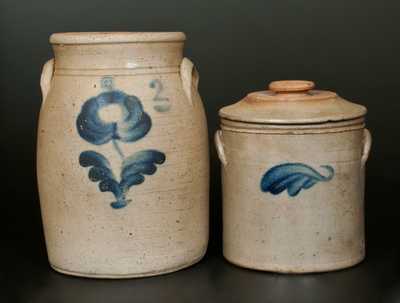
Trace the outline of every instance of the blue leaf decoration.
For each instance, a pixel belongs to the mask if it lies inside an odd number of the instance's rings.
[[[79,162],[82,167],[91,167],[88,174],[89,178],[92,182],[99,182],[99,188],[101,192],[111,192],[116,197],[117,201],[111,203],[112,208],[120,208],[125,206],[129,201],[125,200],[124,192],[122,190],[118,182],[116,181],[111,169],[109,161],[102,155],[94,151],[85,151],[80,154]]]
[[[80,154],[79,162],[82,167],[92,167],[89,171],[89,179],[94,182],[102,181],[108,179],[115,179],[113,174],[108,160],[102,155],[94,151],[85,151]]]
[[[272,194],[277,195],[286,190],[291,197],[295,196],[303,189],[308,189],[319,182],[326,182],[332,179],[334,175],[334,168],[328,165],[322,165],[321,168],[324,168],[327,172],[326,177],[311,167],[302,163],[286,163],[280,165],[274,166],[265,173],[261,180],[261,190],[264,192],[269,192]]]
[[[151,175],[155,173],[157,169],[156,164],[160,164],[164,163],[166,158],[164,153],[156,150],[145,150],[136,153],[128,157],[123,161],[121,175],[121,179],[120,186],[125,193],[131,186],[141,184],[144,180],[144,175]]]

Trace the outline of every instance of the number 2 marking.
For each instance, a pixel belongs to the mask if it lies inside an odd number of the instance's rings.
[[[162,83],[160,79],[155,79],[150,82],[149,87],[155,89],[156,93],[152,100],[158,103],[153,106],[153,107],[156,111],[161,112],[165,112],[169,110],[171,106],[170,101],[169,103],[169,98],[161,96],[161,94],[164,88]]]
[[[169,101],[169,99],[165,97],[160,96],[161,93],[164,88],[162,83],[159,79],[155,79],[150,82],[150,87],[156,90],[156,94],[153,98],[154,101]]]

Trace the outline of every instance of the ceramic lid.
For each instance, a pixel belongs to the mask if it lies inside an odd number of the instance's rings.
[[[269,84],[269,90],[253,92],[237,103],[224,107],[218,112],[221,117],[229,120],[252,123],[275,124],[308,124],[334,122],[356,119],[365,116],[367,111],[365,107],[348,101],[338,96],[336,93],[322,90],[314,90],[315,85],[312,81],[290,80],[283,81],[274,81]]]

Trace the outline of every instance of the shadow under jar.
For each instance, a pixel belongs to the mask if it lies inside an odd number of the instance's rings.
[[[222,165],[223,203],[223,251],[225,258],[236,265],[261,270],[288,273],[322,272],[349,267],[362,261],[365,255],[364,226],[364,170],[371,143],[371,136],[364,127],[365,107],[347,101],[332,92],[313,89],[313,81],[272,81],[268,90],[251,93],[242,100],[220,110],[221,128],[215,135],[216,146]]]
[[[199,261],[205,253],[208,241],[208,218],[209,168],[207,128],[204,110],[197,88],[198,75],[191,61],[182,57],[185,35],[179,32],[161,33],[128,33],[65,33],[53,34],[50,39],[56,57],[44,66],[41,81],[43,102],[40,113],[37,152],[38,181],[44,230],[49,260],[54,269],[63,273],[80,276],[106,278],[123,278],[156,275],[178,270]]]

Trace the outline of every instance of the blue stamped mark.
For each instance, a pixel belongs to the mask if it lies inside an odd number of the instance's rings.
[[[114,88],[114,80],[112,76],[104,76],[101,80],[100,85],[101,83],[101,88],[103,88],[105,90],[113,90]]]
[[[154,97],[153,96],[153,101],[157,103],[153,107],[156,111],[161,112],[166,112],[170,110],[171,105],[169,101],[169,98],[161,96],[164,88],[162,83],[160,79],[155,79],[151,81],[149,85],[151,89],[152,88],[155,89],[156,93]]]
[[[81,138],[94,145],[100,145],[111,143],[114,149],[120,157],[122,162],[120,178],[118,180],[113,172],[109,162],[102,154],[92,150],[84,151],[80,154],[79,160],[80,166],[90,168],[88,176],[92,182],[99,182],[99,190],[102,192],[112,192],[117,201],[111,202],[111,206],[116,209],[125,207],[130,201],[126,199],[125,195],[132,186],[142,184],[145,180],[143,175],[152,175],[156,172],[157,168],[155,164],[161,164],[165,162],[165,154],[160,151],[151,149],[137,152],[127,157],[126,158],[118,142],[129,143],[134,142],[144,137],[150,130],[152,125],[150,116],[144,110],[140,100],[136,96],[130,95],[118,90],[109,90],[87,100],[83,105],[76,121],[77,130]],[[106,110],[111,108],[115,111],[117,109],[119,115],[106,119],[101,116],[101,111]]]
[[[332,166],[326,165],[321,166],[326,172],[326,176],[318,172],[318,171],[307,165],[302,163],[286,163],[284,164],[276,165],[267,171],[262,177],[260,186],[263,192],[269,192],[274,195],[278,195],[286,189],[290,197],[296,196],[303,188],[305,190],[310,188],[319,182],[326,182],[331,180],[334,175],[334,170]]]

